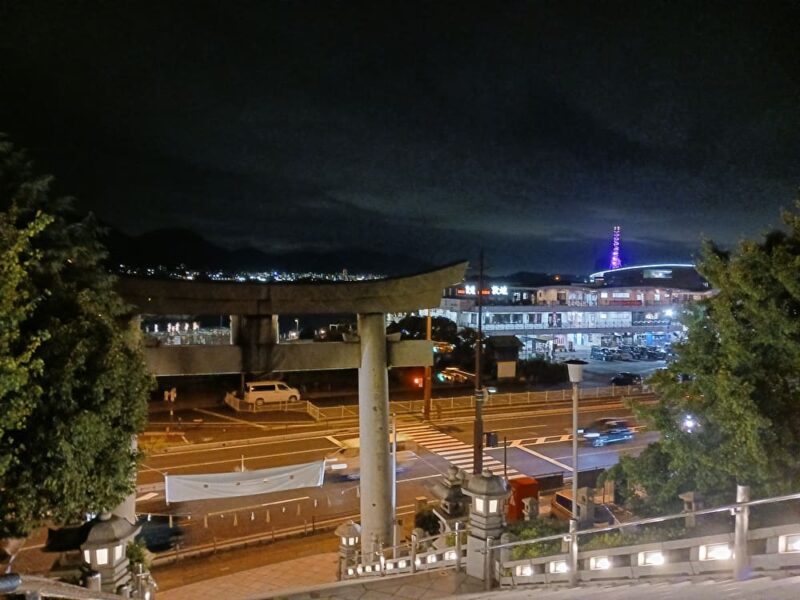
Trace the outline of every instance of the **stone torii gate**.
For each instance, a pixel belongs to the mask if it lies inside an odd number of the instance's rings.
[[[386,313],[408,312],[439,306],[443,289],[458,284],[463,280],[468,263],[462,262],[412,276],[355,282],[329,283],[278,283],[266,284],[123,278],[118,281],[117,290],[139,315],[204,315],[227,314],[231,316],[231,344],[219,346],[164,346],[145,349],[148,366],[155,375],[179,375],[314,370],[358,368],[360,446],[362,551],[366,554],[378,551],[378,546],[390,544],[392,537],[392,477],[389,447],[389,393],[387,371],[390,367],[427,366],[432,364],[432,342],[413,340],[386,343]],[[357,314],[359,339],[357,343],[338,342],[322,343],[279,343],[278,317],[283,315]]]

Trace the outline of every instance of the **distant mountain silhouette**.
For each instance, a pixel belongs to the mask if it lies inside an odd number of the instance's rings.
[[[434,265],[408,255],[392,255],[351,247],[327,253],[307,251],[269,254],[251,247],[246,247],[230,250],[211,243],[192,231],[181,229],[165,229],[148,232],[139,236],[130,236],[110,227],[105,240],[112,264],[122,264],[139,267],[150,267],[161,265],[172,267],[182,264],[189,268],[199,270],[308,272],[337,273],[346,268],[351,274],[366,273],[377,273],[389,275],[401,275],[430,270]]]

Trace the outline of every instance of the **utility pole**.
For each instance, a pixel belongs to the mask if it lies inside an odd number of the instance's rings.
[[[432,366],[426,366],[424,373],[424,394],[423,415],[425,420],[430,420],[431,416],[432,377]],[[430,342],[432,339],[432,322],[430,309],[427,310],[426,336],[426,340]]]
[[[482,388],[481,376],[482,334],[482,308],[483,274],[484,265],[483,254],[483,250],[481,247],[479,258],[479,277],[477,291],[478,327],[475,354],[475,414],[473,448],[473,474],[477,475],[482,473],[483,443],[483,418],[482,411],[484,399],[484,392]]]

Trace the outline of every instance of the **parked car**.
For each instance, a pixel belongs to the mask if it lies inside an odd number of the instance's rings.
[[[610,379],[610,385],[621,386],[639,385],[642,383],[642,379],[640,375],[628,372],[620,372]]]
[[[615,359],[615,352],[613,349],[596,346],[593,346],[590,351],[590,358],[596,360],[607,361],[611,361]]]
[[[178,545],[183,543],[184,537],[184,529],[178,525],[180,517],[174,517],[171,528],[169,517],[164,515],[143,515],[138,518],[137,524],[142,528],[136,538],[144,540],[147,549],[152,552],[162,552],[172,549]]]
[[[289,402],[295,402],[301,398],[299,390],[279,381],[254,381],[246,384],[244,397],[244,401],[248,403],[252,403],[259,407],[263,406],[270,403]]]
[[[605,418],[595,421],[587,427],[577,431],[582,435],[584,442],[594,447],[601,447],[611,443],[632,440],[634,437],[634,433],[627,421],[617,418]]]

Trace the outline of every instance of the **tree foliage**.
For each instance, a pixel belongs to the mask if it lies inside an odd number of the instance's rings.
[[[700,491],[710,503],[733,500],[736,483],[750,485],[755,495],[773,494],[797,489],[800,482],[800,348],[800,215],[785,213],[786,230],[769,233],[762,242],[745,241],[731,254],[707,241],[698,268],[718,294],[688,310],[683,320],[688,329],[686,341],[677,348],[679,360],[653,378],[660,401],[653,408],[638,407],[638,412],[662,432],[661,440],[648,448],[639,458],[625,457],[609,476],[621,483],[629,504],[642,511],[659,512],[680,507],[677,494],[691,490]],[[681,425],[686,414],[694,415],[700,426],[688,432]]]
[[[51,178],[35,175],[29,161],[4,138],[0,138],[0,252],[3,296],[0,306],[0,366],[2,370],[0,424],[0,537],[23,536],[45,521],[64,523],[80,517],[84,512],[114,508],[133,488],[137,454],[131,443],[134,435],[143,430],[146,420],[146,404],[151,381],[144,364],[138,330],[130,325],[125,305],[113,289],[113,279],[102,264],[106,254],[99,240],[100,231],[93,217],[78,218],[69,199],[50,196]]]

